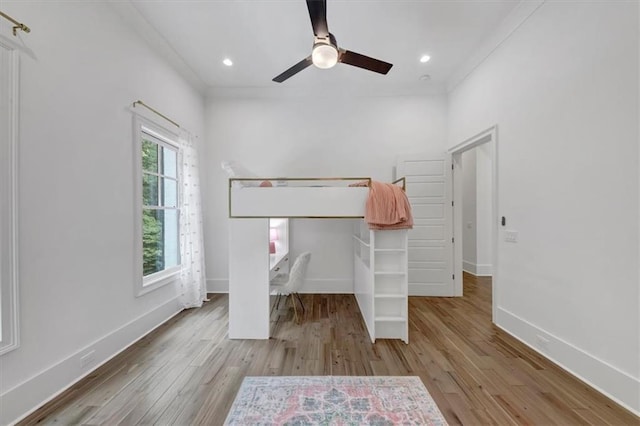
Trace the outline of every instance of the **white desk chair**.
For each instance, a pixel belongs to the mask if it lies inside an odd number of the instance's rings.
[[[280,281],[274,280],[271,284],[271,292],[275,291],[278,295],[276,305],[279,306],[281,296],[293,296],[292,300],[296,322],[299,322],[299,320],[295,298],[296,300],[296,297],[302,307],[302,313],[305,314],[305,307],[298,293],[298,291],[302,285],[311,256],[311,252],[304,252],[298,256],[290,270],[287,281]]]

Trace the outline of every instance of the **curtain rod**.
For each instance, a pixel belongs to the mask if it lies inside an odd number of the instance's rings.
[[[138,101],[133,102],[133,107],[135,108],[137,104],[141,105],[156,114],[168,121],[176,126],[176,127],[181,128],[181,126],[176,122],[172,120],[163,114],[151,107],[146,104],[142,101],[140,100],[136,100]]]
[[[0,15],[14,24],[13,29],[13,35],[16,37],[17,33],[18,28],[26,33],[30,33],[30,28],[24,24],[17,21],[8,15],[0,11]]]

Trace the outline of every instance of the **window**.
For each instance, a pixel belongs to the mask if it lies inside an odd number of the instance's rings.
[[[178,170],[179,149],[173,134],[159,127],[138,118],[136,127],[137,175],[137,205],[138,239],[139,255],[137,259],[139,263],[138,269],[142,278],[138,288],[138,296],[170,282],[175,279],[180,269],[179,212],[180,180]]]
[[[17,228],[17,140],[18,62],[17,51],[10,47],[0,39],[0,355],[19,347],[18,329],[18,295]]]

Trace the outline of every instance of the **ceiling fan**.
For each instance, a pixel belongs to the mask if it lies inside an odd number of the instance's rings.
[[[382,74],[387,74],[393,65],[389,63],[350,51],[344,49],[338,48],[336,40],[333,34],[329,33],[326,16],[326,0],[306,0],[309,13],[314,34],[314,43],[311,55],[296,64],[273,79],[274,82],[281,83],[301,71],[313,64],[317,67],[323,69],[331,68],[339,62]]]

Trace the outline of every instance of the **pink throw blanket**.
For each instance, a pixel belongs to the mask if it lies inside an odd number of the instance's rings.
[[[405,229],[412,229],[413,225],[413,220],[409,201],[403,189],[397,185],[375,181],[372,180],[366,205],[365,219],[369,225],[369,229],[380,230]]]

